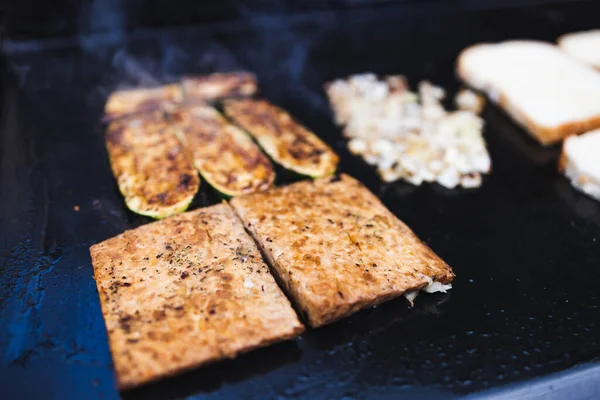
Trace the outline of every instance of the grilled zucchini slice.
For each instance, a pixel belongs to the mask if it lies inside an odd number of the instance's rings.
[[[257,81],[254,74],[247,72],[230,72],[228,73],[215,73],[203,76],[189,76],[182,79],[181,83],[185,100],[189,103],[211,101],[234,97],[244,97],[251,96],[257,92]]]
[[[233,99],[225,101],[223,105],[226,115],[253,136],[268,155],[277,163],[287,169],[301,175],[309,176],[313,178],[328,176],[335,172],[339,159],[332,149],[323,142],[313,133],[295,121],[287,112],[265,100],[255,99]]]
[[[137,213],[155,218],[163,218],[184,211],[190,204],[200,185],[200,178],[178,139],[168,128],[167,122],[160,111],[120,119],[111,123],[108,127],[105,139],[112,170],[128,208]]]
[[[246,133],[231,124],[215,109],[207,105],[188,105],[170,113],[170,119],[175,132],[191,155],[195,166],[205,180],[218,191],[227,196],[236,196],[268,189],[274,182],[275,174],[269,159]]]
[[[167,110],[171,108],[175,105],[182,102],[183,98],[182,90],[178,84],[172,84],[163,86],[151,88],[141,88],[117,91],[112,93],[109,97],[105,106],[105,110],[104,121],[110,121],[125,116],[135,114],[149,112],[157,110]]]

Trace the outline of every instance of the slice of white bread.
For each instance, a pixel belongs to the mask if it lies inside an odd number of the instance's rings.
[[[558,169],[571,181],[573,187],[600,201],[600,128],[578,136],[571,136],[564,141]]]
[[[507,41],[496,44],[477,44],[462,51],[457,60],[457,72],[460,78],[473,87],[484,92],[530,133],[537,140],[544,145],[555,143],[572,134],[578,134],[600,127],[600,73],[579,62],[550,43],[535,41]]]
[[[600,29],[595,30],[585,31],[566,34],[558,38],[557,42],[560,48],[576,58],[600,70]]]

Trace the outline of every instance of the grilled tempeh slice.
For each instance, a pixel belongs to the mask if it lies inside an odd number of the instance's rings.
[[[163,218],[184,211],[190,204],[199,187],[200,179],[191,161],[174,133],[167,128],[167,123],[160,111],[136,116],[131,116],[114,121],[108,126],[105,138],[112,170],[127,205],[134,212],[156,218]]]
[[[176,84],[162,86],[151,88],[141,88],[117,91],[112,93],[106,103],[104,119],[110,121],[127,115],[143,113],[158,110],[168,110],[183,100],[181,88]]]
[[[255,94],[257,90],[257,81],[255,75],[251,73],[242,71],[240,72],[216,73],[203,76],[189,76],[182,79],[181,84],[183,89],[184,97],[187,102],[197,102],[212,101],[226,98],[251,96]]]
[[[275,176],[272,166],[268,158],[247,134],[231,124],[216,110],[210,106],[198,104],[181,107],[169,115],[178,136],[184,145],[192,155],[195,166],[207,182],[220,192],[228,196],[235,196],[265,190],[272,186]]]
[[[305,181],[265,192],[234,198],[231,204],[261,248],[293,300],[306,315],[311,326],[321,326],[353,313],[362,308],[382,302],[410,291],[421,289],[434,282],[446,285],[455,277],[450,267],[428,247],[403,223],[397,218],[363,185],[346,174],[312,181]]]
[[[226,113],[233,121],[251,134],[265,151],[273,160],[287,169],[297,173],[315,178],[331,175],[335,172],[339,159],[332,149],[323,142],[313,133],[292,119],[287,112],[265,100],[247,99],[232,99],[224,102],[224,109]]]
[[[222,204],[182,214],[134,229],[95,245],[90,248],[97,286],[119,387],[125,389],[221,359],[232,358],[243,352],[297,336],[303,328],[285,295],[281,292],[256,246],[229,205]]]

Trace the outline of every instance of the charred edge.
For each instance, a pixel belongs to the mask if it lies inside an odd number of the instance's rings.
[[[113,146],[123,146],[123,135],[125,131],[126,127],[125,123],[122,121],[109,121],[109,124],[106,130],[105,135],[105,142]]]
[[[295,159],[299,161],[307,160],[313,163],[317,163],[320,159],[321,156],[325,151],[321,149],[313,148],[309,150],[302,147],[301,142],[311,146],[305,138],[302,139],[298,138],[296,140],[288,150],[288,153]]]
[[[188,174],[181,174],[179,178],[179,183],[178,185],[179,189],[183,190],[187,190],[192,182],[192,176]]]
[[[233,149],[232,153],[237,155],[246,163],[244,171],[252,175],[254,180],[243,186],[235,180],[235,176],[229,171],[217,171],[214,173],[199,169],[201,175],[209,184],[211,188],[215,191],[219,198],[229,199],[233,197],[265,190],[271,187],[276,177],[276,173],[267,156],[265,155],[257,148],[258,153],[254,155],[249,154],[243,150]],[[227,182],[223,183],[217,183],[213,176],[221,172],[227,173]]]

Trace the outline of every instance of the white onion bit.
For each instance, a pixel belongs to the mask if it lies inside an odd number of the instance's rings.
[[[417,93],[409,91],[406,79],[402,76],[389,76],[380,81],[373,73],[352,76],[345,80],[337,80],[328,85],[327,93],[335,115],[336,123],[344,127],[344,135],[349,139],[348,146],[351,153],[361,156],[368,164],[376,166],[379,175],[383,181],[390,182],[402,179],[417,186],[424,182],[435,182],[447,188],[463,187],[472,188],[482,186],[482,174],[490,173],[491,161],[482,134],[484,122],[477,114],[483,109],[484,99],[470,90],[461,90],[456,97],[457,111],[447,111],[441,103],[446,94],[443,89],[425,81],[419,84]]]

